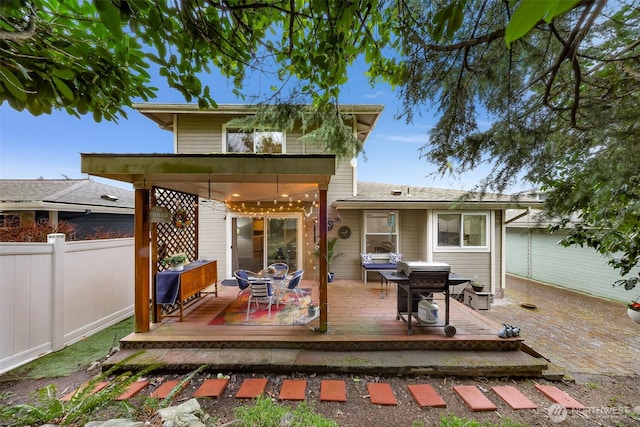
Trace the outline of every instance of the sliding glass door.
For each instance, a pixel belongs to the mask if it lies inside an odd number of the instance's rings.
[[[298,255],[299,241],[301,234],[300,226],[301,222],[298,216],[276,217],[250,217],[238,216],[232,222],[232,251],[233,269],[245,269],[257,272],[273,262],[283,262],[289,265],[289,270],[294,271],[298,269]]]

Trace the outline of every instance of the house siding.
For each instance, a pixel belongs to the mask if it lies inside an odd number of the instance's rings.
[[[217,260],[217,271],[219,280],[233,276],[227,257],[226,244],[220,244],[226,242],[226,212],[222,204],[216,204],[214,210],[209,203],[201,199],[198,215],[199,219],[198,224],[199,228],[198,245],[200,258]]]
[[[333,229],[329,232],[328,237],[330,239],[338,236],[338,230],[343,226],[348,226],[351,230],[351,236],[347,239],[342,239],[338,237],[334,250],[338,253],[345,254],[337,259],[332,269],[335,274],[335,279],[347,279],[356,280],[360,278],[360,258],[362,227],[362,211],[356,210],[339,211],[342,221],[335,224]]]
[[[426,260],[427,216],[425,210],[401,210],[399,216],[400,235],[399,250],[403,255],[403,260],[413,261],[418,260]]]
[[[563,247],[557,243],[566,235],[562,231],[551,234],[545,230],[535,228],[529,229],[525,228],[509,227],[506,232],[506,271],[509,273],[605,298],[627,302],[635,297],[637,293],[630,293],[622,288],[613,285],[615,281],[620,279],[618,272],[608,265],[608,259],[592,249],[584,247]],[[638,275],[638,268],[631,273]]]
[[[434,252],[433,260],[436,262],[448,263],[451,267],[451,271],[456,273],[461,276],[469,278],[485,285],[490,284],[491,270],[491,256],[490,252]]]
[[[183,154],[201,154],[215,152],[223,152],[222,141],[222,124],[230,120],[232,116],[196,115],[183,115],[178,115],[177,122],[177,148],[176,152]]]

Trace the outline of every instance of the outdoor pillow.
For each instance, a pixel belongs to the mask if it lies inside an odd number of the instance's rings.
[[[361,259],[362,265],[372,264],[372,255],[368,253],[365,254],[361,253]]]
[[[398,262],[402,261],[402,253],[390,253],[390,258],[389,262],[393,264],[397,264]]]

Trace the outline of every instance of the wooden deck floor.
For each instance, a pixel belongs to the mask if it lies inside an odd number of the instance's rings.
[[[320,333],[315,330],[319,324],[317,319],[303,326],[208,325],[208,322],[237,297],[237,287],[218,286],[218,297],[209,294],[186,310],[185,319],[181,322],[174,318],[166,318],[160,323],[154,324],[149,332],[129,335],[122,340],[121,347],[127,349],[144,348],[296,348],[339,351],[358,350],[362,351],[411,349],[416,350],[465,350],[510,351],[520,349],[521,338],[500,339],[497,334],[501,326],[480,313],[452,299],[450,303],[450,322],[458,331],[454,337],[446,337],[442,326],[413,327],[414,335],[408,335],[406,324],[396,318],[396,293],[394,285],[390,285],[388,293],[382,298],[379,281],[371,281],[366,285],[357,280],[337,280],[328,285],[328,333]],[[306,279],[301,286],[312,289],[312,299],[318,300],[318,284]],[[444,300],[439,303],[440,318],[444,320]]]

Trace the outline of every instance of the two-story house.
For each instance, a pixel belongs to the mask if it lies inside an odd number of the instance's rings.
[[[345,254],[337,259],[332,269],[338,279],[357,279],[362,277],[361,254],[370,253],[375,260],[387,261],[390,253],[401,253],[404,260],[440,261],[450,264],[453,271],[483,283],[492,294],[500,295],[504,286],[505,264],[504,259],[505,209],[527,207],[532,203],[515,202],[506,196],[486,194],[482,197],[457,191],[357,182],[357,162],[337,159],[320,145],[302,142],[300,130],[257,129],[246,131],[230,125],[232,119],[252,114],[256,107],[240,105],[220,105],[217,109],[201,110],[195,105],[173,104],[139,104],[134,108],[173,134],[175,153],[153,155],[82,154],[82,172],[132,183],[136,191],[136,212],[137,246],[146,252],[149,236],[144,230],[149,224],[145,214],[156,202],[155,188],[169,189],[198,197],[179,202],[194,213],[196,226],[191,247],[191,258],[217,259],[219,279],[231,278],[237,268],[258,270],[275,261],[285,261],[291,269],[305,269],[307,278],[320,278],[327,268],[321,257],[315,256],[317,245],[325,239],[337,238],[336,251]],[[342,110],[351,117],[354,133],[364,144],[384,108],[379,105],[344,105]],[[139,263],[137,278],[140,310],[145,310],[151,273],[146,270],[144,257]],[[143,328],[149,316],[137,317],[137,329]]]

